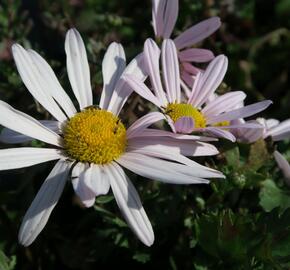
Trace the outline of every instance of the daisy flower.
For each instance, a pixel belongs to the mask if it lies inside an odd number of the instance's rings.
[[[225,138],[235,142],[235,137],[229,130],[240,127],[257,128],[257,124],[252,124],[230,125],[230,122],[236,119],[250,116],[267,108],[272,102],[268,100],[260,102],[247,106],[236,109],[237,104],[239,104],[245,99],[246,95],[240,91],[236,91],[224,94],[213,100],[209,99],[221,83],[226,72],[228,63],[227,57],[221,55],[215,58],[209,65],[205,71],[198,73],[191,91],[188,88],[188,99],[184,103],[182,97],[180,81],[179,68],[176,46],[172,40],[163,40],[161,53],[155,42],[151,39],[147,39],[144,45],[144,61],[152,84],[153,92],[141,81],[133,75],[125,75],[125,79],[128,83],[137,93],[157,106],[166,116],[168,122],[174,132],[177,133],[189,134],[193,132],[205,132],[215,136]],[[162,66],[162,80],[160,74],[159,59],[161,54]]]
[[[74,190],[86,207],[94,205],[95,197],[101,194],[107,194],[111,187],[117,203],[128,224],[143,243],[149,246],[154,242],[154,236],[151,224],[144,210],[136,190],[122,168],[122,166],[142,176],[170,183],[186,184],[209,183],[205,178],[212,178],[223,177],[221,173],[198,164],[181,154],[183,151],[191,155],[204,153],[211,154],[216,154],[216,148],[206,143],[192,143],[193,139],[203,139],[199,137],[184,137],[147,128],[153,123],[164,118],[163,114],[157,113],[145,116],[126,129],[118,115],[125,102],[132,91],[122,78],[126,74],[133,74],[143,81],[145,77],[140,68],[142,64],[142,56],[137,57],[126,67],[124,50],[120,44],[112,43],[105,54],[102,66],[104,85],[99,105],[94,107],[90,79],[90,74],[85,47],[80,35],[74,28],[67,32],[65,43],[65,49],[67,57],[67,70],[71,86],[80,108],[80,112],[76,109],[72,101],[62,88],[50,66],[39,54],[31,50],[26,50],[19,45],[13,45],[12,50],[18,71],[24,83],[31,94],[56,120],[52,121],[38,121],[28,115],[17,110],[0,100],[0,124],[9,129],[4,129],[1,135],[1,140],[10,143],[17,143],[29,140],[33,138],[46,143],[51,146],[44,148],[20,147],[0,150],[0,170],[17,169],[53,160],[58,160],[54,167],[42,185],[39,191],[24,217],[19,234],[19,242],[26,247],[32,243],[45,226],[52,211],[58,202],[67,180],[71,177]],[[164,145],[160,136],[164,136]],[[181,147],[177,144],[182,140]]]
[[[182,65],[181,74],[183,80],[192,87],[193,81],[192,75],[195,75],[201,70],[190,63],[192,62],[199,63],[203,63],[211,61],[214,57],[214,55],[210,50],[197,48],[191,48],[196,44],[213,34],[221,25],[220,17],[213,17],[200,22],[178,35],[174,40],[174,42],[178,50],[178,57]],[[152,0],[152,22],[155,35],[157,40],[164,39],[169,39],[171,36],[177,19],[179,6],[179,0]]]

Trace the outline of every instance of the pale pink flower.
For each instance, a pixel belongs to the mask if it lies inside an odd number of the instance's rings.
[[[187,89],[188,100],[183,102],[179,69],[176,46],[172,40],[163,40],[161,53],[155,42],[151,39],[147,39],[144,45],[144,59],[146,66],[152,84],[153,92],[141,81],[133,75],[125,75],[124,78],[133,89],[140,95],[154,104],[167,116],[167,120],[173,131],[177,133],[189,134],[193,132],[205,132],[212,135],[235,141],[235,137],[229,130],[240,127],[257,128],[257,124],[230,125],[230,121],[250,116],[267,108],[272,102],[268,100],[242,107],[237,109],[236,106],[244,100],[246,96],[242,91],[229,92],[213,100],[209,99],[222,82],[227,69],[228,62],[227,58],[223,55],[218,56],[212,61],[204,72],[197,75],[191,90],[183,85],[183,88]],[[161,80],[159,62],[160,54],[161,56],[163,81]]]
[[[274,152],[274,157],[278,165],[278,166],[281,170],[285,179],[285,183],[289,186],[290,186],[290,166],[288,162],[284,156],[280,153],[277,151]]]
[[[53,160],[59,160],[43,184],[23,219],[19,234],[19,242],[26,247],[32,243],[45,226],[51,213],[58,201],[70,174],[74,190],[86,207],[94,205],[96,195],[107,194],[111,187],[117,203],[129,225],[142,242],[146,245],[151,246],[154,240],[154,234],[149,220],[144,210],[138,194],[122,167],[142,176],[168,183],[186,184],[209,183],[205,178],[224,178],[220,172],[203,166],[185,157],[184,155],[209,155],[217,153],[216,147],[203,142],[195,142],[196,138],[203,141],[203,137],[180,135],[148,128],[152,123],[164,119],[164,115],[158,112],[147,115],[139,119],[126,130],[118,115],[128,97],[132,91],[122,78],[126,74],[132,74],[142,82],[145,76],[139,66],[142,66],[142,56],[136,57],[126,68],[125,52],[120,44],[112,43],[109,47],[105,55],[102,68],[104,84],[99,107],[93,106],[93,98],[91,88],[89,67],[85,47],[80,35],[74,28],[67,32],[65,43],[65,49],[67,57],[67,70],[71,86],[80,108],[79,113],[73,103],[61,86],[51,68],[45,60],[33,50],[26,50],[19,45],[14,45],[12,49],[17,68],[24,83],[31,94],[56,120],[52,121],[39,121],[15,109],[3,101],[0,101],[0,124],[7,128],[1,133],[1,140],[10,143],[17,143],[27,141],[33,138],[51,145],[46,148],[40,148],[22,147],[0,150],[0,170],[17,169]]]
[[[178,50],[178,57],[182,65],[181,74],[182,79],[189,85],[192,86],[193,82],[193,77],[201,70],[190,63],[198,63],[203,63],[211,61],[214,57],[214,55],[211,51],[206,49],[191,48],[196,44],[213,34],[221,25],[220,17],[212,17],[196,24],[177,36],[174,40],[174,42]],[[157,39],[169,39],[171,36],[177,19],[179,6],[179,0],[152,0],[152,22],[155,35]]]

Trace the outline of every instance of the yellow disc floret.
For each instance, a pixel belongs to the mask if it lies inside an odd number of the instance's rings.
[[[64,148],[66,153],[69,157],[78,161],[99,164],[106,164],[121,156],[124,152],[127,144],[126,133],[126,129],[118,117],[107,111],[91,107],[77,114],[70,119],[64,128],[63,132],[64,136]]]
[[[194,120],[195,126],[195,128],[204,128],[206,125],[206,120],[205,118],[200,111],[192,106],[193,105],[182,103],[179,104],[175,103],[169,103],[165,110],[165,113],[175,122],[179,119],[183,117],[190,117]]]

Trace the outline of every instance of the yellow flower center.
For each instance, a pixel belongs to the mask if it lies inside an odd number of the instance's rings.
[[[223,121],[221,122],[220,122],[213,124],[213,126],[218,127],[226,126],[230,125],[230,122],[228,121]]]
[[[121,156],[124,152],[127,144],[126,134],[126,130],[123,124],[118,117],[107,111],[90,107],[72,117],[65,126],[63,131],[64,137],[64,148],[67,155],[73,159],[78,161],[99,164],[106,164]]]
[[[181,104],[173,103],[169,103],[165,110],[165,113],[175,122],[179,119],[183,117],[190,117],[194,120],[195,126],[195,128],[204,128],[206,125],[206,120],[205,118],[200,111],[189,104],[179,103]]]

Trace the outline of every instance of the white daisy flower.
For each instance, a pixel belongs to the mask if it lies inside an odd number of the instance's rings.
[[[230,125],[231,121],[241,118],[250,116],[267,108],[272,102],[267,100],[239,108],[235,107],[246,98],[244,93],[240,91],[231,92],[220,96],[214,100],[210,101],[210,98],[221,83],[226,73],[228,62],[227,57],[221,55],[215,58],[208,66],[204,72],[200,72],[196,77],[193,86],[191,90],[187,89],[184,84],[183,87],[186,91],[188,97],[185,103],[183,100],[181,90],[182,83],[180,79],[179,66],[176,47],[173,41],[169,39],[163,41],[161,52],[156,43],[151,39],[147,39],[144,45],[144,59],[149,76],[152,84],[153,92],[141,81],[133,75],[129,74],[124,77],[128,83],[137,93],[157,106],[163,113],[167,115],[167,120],[173,131],[178,133],[189,134],[193,132],[205,132],[214,136],[225,138],[235,142],[235,137],[229,130],[239,127],[245,127],[245,125],[239,126],[234,126]],[[162,63],[162,79],[160,75],[159,58]],[[256,124],[248,124],[247,127],[257,128]]]
[[[96,195],[107,194],[111,187],[118,205],[129,225],[142,242],[146,245],[151,246],[154,240],[154,236],[151,224],[144,210],[136,190],[122,168],[122,166],[142,176],[168,183],[186,184],[209,183],[205,178],[223,178],[222,174],[215,170],[202,166],[187,158],[182,154],[193,155],[211,155],[217,153],[216,147],[203,142],[192,142],[202,137],[195,136],[179,135],[164,131],[160,131],[147,128],[153,123],[164,118],[163,114],[156,112],[143,117],[130,126],[127,130],[118,115],[125,102],[132,91],[122,78],[126,74],[132,74],[142,81],[146,78],[139,67],[142,66],[142,56],[138,56],[126,67],[124,50],[120,44],[112,43],[105,54],[102,67],[104,84],[99,107],[94,107],[90,79],[90,74],[85,47],[80,35],[75,29],[70,29],[66,35],[65,48],[67,59],[67,67],[69,79],[81,111],[77,111],[73,103],[61,86],[50,66],[39,54],[31,50],[26,50],[19,45],[13,45],[12,49],[17,68],[24,83],[34,98],[54,117],[57,121],[39,121],[15,109],[3,101],[0,101],[0,124],[7,128],[2,132],[0,139],[5,142],[16,143],[37,139],[52,146],[48,148],[39,148],[23,147],[0,150],[0,170],[16,169],[30,166],[52,160],[58,161],[43,184],[23,219],[19,234],[19,242],[26,247],[32,243],[45,226],[52,211],[58,201],[70,174],[74,190],[85,206],[89,207],[94,204]]]

